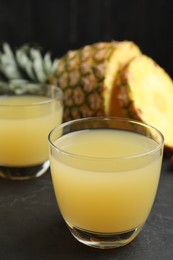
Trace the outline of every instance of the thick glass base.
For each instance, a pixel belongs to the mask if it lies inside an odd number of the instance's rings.
[[[124,246],[131,242],[139,233],[143,227],[143,225],[140,226],[128,231],[120,233],[97,233],[84,230],[80,229],[77,227],[72,226],[71,224],[67,223],[67,225],[69,228],[73,236],[80,242],[91,247],[102,249],[110,249]]]
[[[45,173],[49,167],[49,161],[47,161],[43,163],[38,165],[25,167],[14,167],[0,166],[0,177],[7,179],[14,180],[26,180],[39,177]]]

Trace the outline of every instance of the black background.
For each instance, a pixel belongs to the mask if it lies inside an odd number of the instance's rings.
[[[173,77],[173,32],[172,28],[173,24],[173,0],[51,0],[47,1],[39,0],[0,0],[0,43],[8,41],[12,47],[18,47],[27,42],[35,42],[40,44],[46,51],[50,50],[52,54],[52,58],[61,56],[68,50],[78,48],[84,45],[93,43],[99,41],[122,40],[131,40],[138,44],[142,51],[146,54],[150,56],[168,72]]]

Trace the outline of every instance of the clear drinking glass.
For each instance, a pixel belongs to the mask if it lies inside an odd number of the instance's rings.
[[[88,118],[71,121],[60,125],[49,133],[50,155],[50,165],[53,184],[55,193],[59,208],[66,223],[74,237],[81,242],[90,246],[103,249],[119,247],[127,244],[133,240],[141,230],[146,221],[152,207],[156,194],[159,181],[162,160],[164,139],[162,135],[156,128],[130,119],[116,118],[108,118]]]
[[[48,85],[36,85],[37,89],[33,90],[27,86],[29,90],[19,94],[8,90],[7,92],[0,96],[0,171],[0,176],[4,178],[20,180],[28,179],[41,176],[49,168],[49,151],[47,141],[47,137],[50,131],[57,125],[61,123],[62,119],[63,107],[62,103],[63,99],[62,91],[57,87],[52,85]]]

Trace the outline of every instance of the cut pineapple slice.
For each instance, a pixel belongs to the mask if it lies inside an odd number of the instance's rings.
[[[107,66],[105,74],[104,87],[104,101],[105,113],[106,115],[109,114],[110,100],[112,91],[112,87],[118,72],[123,66],[135,57],[140,55],[141,53],[140,49],[139,48],[135,43],[128,41],[123,41],[121,42],[116,42],[116,44],[113,52],[112,53],[110,60]]]
[[[111,104],[111,115],[122,116],[138,119],[159,129],[163,134],[165,138],[165,146],[173,149],[173,118],[172,114],[173,108],[173,84],[172,80],[166,72],[157,64],[150,58],[145,55],[140,56],[135,58],[126,66],[124,68],[119,75],[115,83],[114,90],[112,94]]]

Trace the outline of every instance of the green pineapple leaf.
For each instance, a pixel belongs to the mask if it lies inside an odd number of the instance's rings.
[[[38,92],[41,86],[42,85],[38,83],[46,83],[50,75],[53,74],[57,66],[58,58],[52,61],[51,56],[49,52],[43,55],[38,47],[32,47],[28,44],[23,45],[14,52],[8,43],[4,43],[0,52],[0,94],[8,92],[8,91],[18,93],[16,94],[21,94],[29,91],[29,92],[33,93]]]

